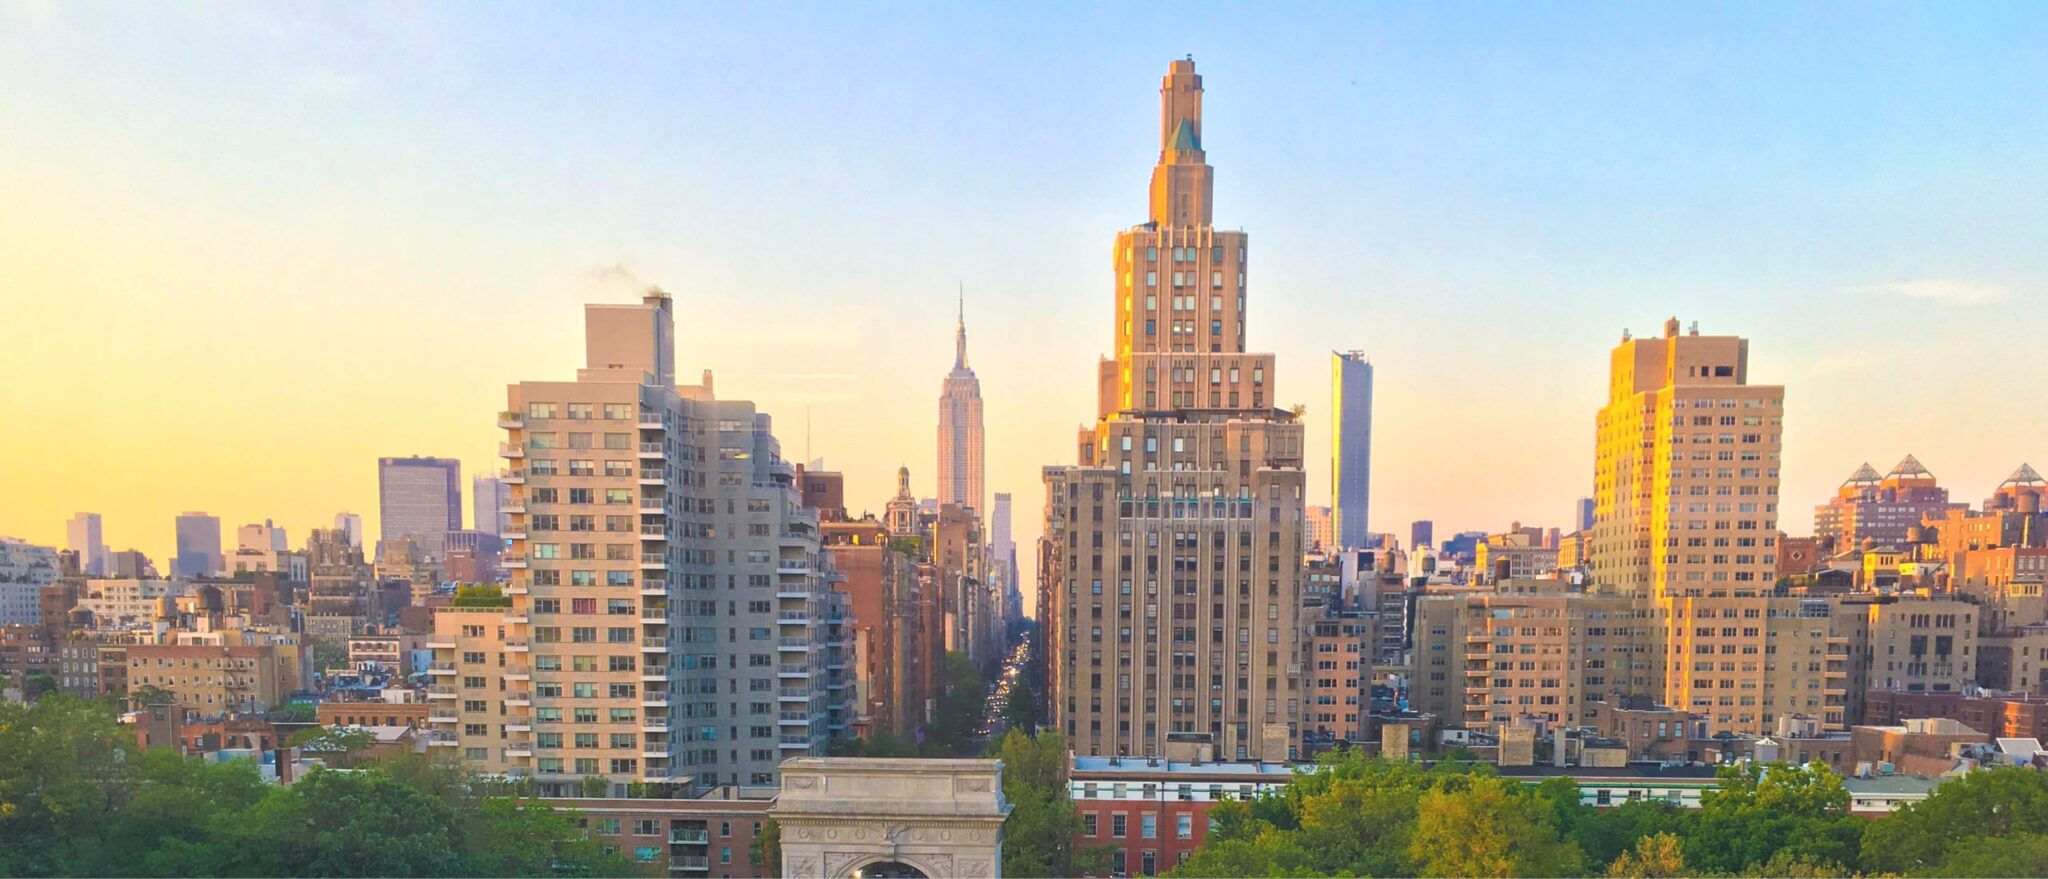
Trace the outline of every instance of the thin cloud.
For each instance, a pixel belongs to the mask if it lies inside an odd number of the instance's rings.
[[[2001,302],[2011,298],[2012,289],[1999,284],[1953,279],[1922,279],[1866,286],[1856,289],[1860,292],[1876,296],[1947,305],[1980,305]]]

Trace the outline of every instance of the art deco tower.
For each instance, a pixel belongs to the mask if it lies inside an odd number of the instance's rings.
[[[1079,754],[1278,760],[1288,758],[1297,732],[1301,695],[1297,612],[1304,508],[1303,428],[1289,411],[1273,407],[1273,355],[1245,352],[1247,238],[1243,232],[1218,230],[1212,223],[1213,173],[1203,150],[1202,83],[1191,60],[1172,61],[1161,90],[1161,152],[1151,180],[1149,220],[1119,233],[1115,243],[1114,356],[1100,363],[1098,421],[1078,434],[1076,465],[1044,468],[1047,493],[1041,571],[1052,716]]]
[[[963,300],[956,332],[956,358],[954,366],[944,381],[939,403],[938,452],[939,504],[959,504],[981,513],[985,511],[984,478],[984,441],[982,407],[978,379],[967,363]]]

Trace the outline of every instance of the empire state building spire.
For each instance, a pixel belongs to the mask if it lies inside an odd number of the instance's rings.
[[[966,350],[966,332],[964,322],[964,282],[960,288],[958,308],[958,319],[956,331],[956,358],[954,369],[956,373],[968,369]]]

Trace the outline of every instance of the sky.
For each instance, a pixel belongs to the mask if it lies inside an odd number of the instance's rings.
[[[879,513],[903,464],[920,496],[935,494],[936,398],[951,360],[955,291],[964,285],[972,362],[986,399],[989,491],[1012,491],[1026,566],[1042,502],[1041,465],[1072,462],[1075,431],[1093,416],[1095,360],[1110,348],[1113,234],[1144,219],[1146,178],[1157,155],[1157,86],[1169,60],[1192,54],[1206,80],[1204,146],[1216,171],[1216,222],[1251,234],[1249,348],[1279,355],[1276,402],[1307,406],[1312,502],[1328,499],[1329,351],[1363,349],[1377,367],[1371,528],[1404,535],[1411,519],[1435,519],[1438,532],[1568,523],[1574,498],[1591,493],[1594,413],[1604,402],[1606,354],[1627,329],[1653,335],[1667,316],[1751,339],[1751,381],[1787,385],[1782,527],[1806,534],[1810,509],[1866,459],[1883,471],[1909,451],[1971,503],[2023,461],[2048,466],[2038,422],[2048,391],[2033,365],[2048,315],[2048,8],[2037,4],[1017,4],[68,3],[0,0],[0,535],[59,545],[72,512],[100,511],[111,547],[142,549],[167,568],[178,511],[206,510],[234,525],[273,518],[297,543],[341,509],[363,513],[374,535],[379,455],[457,456],[468,474],[493,470],[507,383],[571,377],[581,358],[580,307],[656,283],[678,296],[679,375],[713,369],[721,397],[753,399],[774,416],[787,456],[845,472],[850,506]]]

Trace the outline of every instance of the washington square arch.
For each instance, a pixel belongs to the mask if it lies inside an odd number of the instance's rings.
[[[782,764],[782,788],[771,813],[779,824],[783,876],[810,879],[902,879],[954,877],[1000,878],[1002,827],[1011,807],[1002,793],[1001,761],[962,759],[899,759],[802,757]]]

